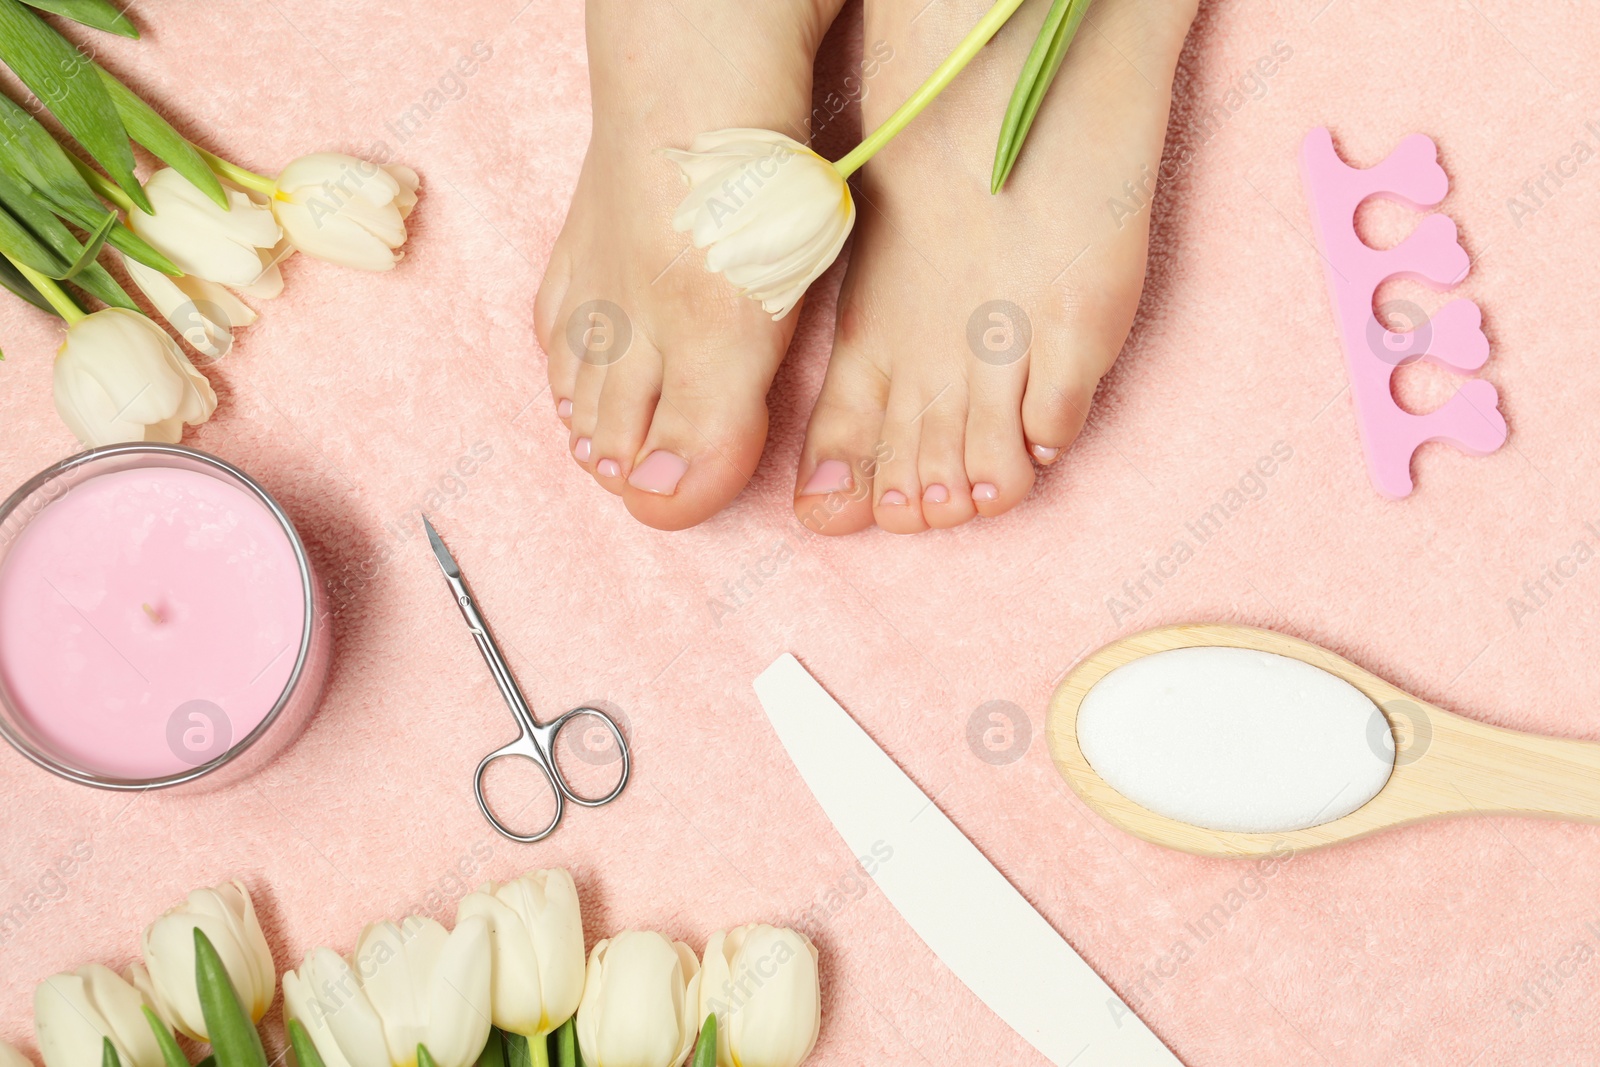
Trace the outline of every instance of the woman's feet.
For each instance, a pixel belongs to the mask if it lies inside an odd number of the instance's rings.
[[[547,355],[555,414],[569,428],[572,457],[643,523],[675,530],[701,522],[730,502],[754,473],[767,432],[766,394],[794,330],[795,315],[775,323],[754,302],[739,296],[670,225],[685,188],[676,166],[655,151],[664,146],[686,147],[697,133],[729,127],[760,127],[806,140],[814,52],[842,0],[589,0],[587,17],[594,124],[591,141],[568,218],[556,244],[535,304],[536,330]]]
[[[1047,4],[1029,4],[943,95],[861,173],[854,251],[841,300],[832,361],[808,431],[796,482],[796,512],[811,529],[842,534],[875,523],[898,533],[947,526],[1012,508],[1033,484],[1034,463],[1052,463],[1077,435],[1097,383],[1123,345],[1142,287],[1151,194],[1165,130],[1172,76],[1196,0],[1098,0],[1083,26],[1004,192],[987,192],[995,139],[1007,99]],[[594,128],[578,188],[536,301],[535,326],[546,353],[556,415],[567,425],[573,458],[647,525],[675,530],[703,521],[731,501],[753,474],[767,435],[766,393],[793,332],[795,315],[776,323],[719,277],[670,225],[685,189],[674,165],[654,150],[687,144],[704,131],[749,125],[806,139],[814,51],[843,0],[589,0],[588,21]],[[871,129],[910,93],[982,14],[991,0],[866,0],[866,40],[893,47],[865,100],[864,128]]]
[[[832,359],[808,429],[796,481],[796,513],[809,528],[829,534],[853,532],[875,522],[894,533],[944,528],[1006,511],[1028,494],[1036,465],[1055,462],[1080,430],[1097,383],[1119,353],[1133,318],[1143,284],[1151,196],[1165,136],[1173,72],[1195,8],[1194,0],[1099,0],[1088,13],[1004,191],[991,197],[989,180],[1001,115],[1047,4],[1026,6],[944,94],[861,172],[854,247],[841,298]],[[872,129],[907,96],[982,15],[990,0],[866,0],[866,41],[889,41],[895,54],[864,102],[863,128]]]

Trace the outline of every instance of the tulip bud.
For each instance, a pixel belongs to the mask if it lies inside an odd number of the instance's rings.
[[[248,195],[236,189],[225,189],[230,208],[223,209],[175,170],[164,168],[156,171],[143,186],[156,213],[150,215],[136,208],[129,213],[129,226],[188,275],[239,288],[264,297],[274,296],[283,288],[275,251],[282,234],[270,208],[252,201]]]
[[[707,248],[706,268],[724,274],[743,294],[758,301],[775,320],[787,316],[809,287],[837,258],[854,224],[855,210],[848,185],[833,164],[788,136],[761,129],[729,129],[697,135],[689,151],[663,150],[678,165],[691,189],[672,219],[675,230],[689,232],[696,248]]]
[[[490,941],[488,924],[474,915],[459,921],[451,933],[433,919],[410,915],[400,923],[386,922],[370,925],[361,934],[354,957],[365,994],[380,1021],[392,1067],[416,1067],[418,1044],[424,1045],[438,1067],[468,1067],[473,1064],[487,1041],[490,1025]],[[341,1033],[340,1048],[347,1048]]]
[[[147,975],[134,967],[132,975],[136,984],[149,983],[146,992],[158,1014],[176,1029],[195,1040],[209,1041],[196,984],[194,929],[201,928],[217,951],[246,1013],[257,1023],[264,1016],[273,998],[275,983],[274,962],[247,892],[239,881],[191,891],[185,902],[163,914],[144,931],[142,946]]]
[[[414,171],[398,164],[382,165],[340,153],[322,152],[295,159],[278,175],[271,207],[289,242],[311,256],[353,268],[375,271],[389,271],[400,258],[395,252],[407,238],[404,221],[417,202],[418,177]]]
[[[105,308],[70,324],[53,367],[54,398],[59,416],[86,447],[126,441],[179,442],[184,424],[203,424],[216,408],[216,397],[206,377],[198,372],[174,341],[161,328],[143,315],[120,308]]]
[[[752,923],[713,935],[706,948],[700,988],[700,1017],[715,1013],[718,1020],[718,1067],[796,1067],[812,1052],[820,1027],[820,993],[816,950],[807,937],[793,930]]]
[[[282,978],[286,1019],[301,1021],[326,1067],[390,1067],[383,1025],[353,970],[341,956],[327,948],[317,948],[309,954],[298,971],[287,971]]]
[[[533,1037],[552,1032],[575,1012],[583,991],[585,972],[584,937],[577,891],[570,873],[564,869],[533,872],[498,886],[490,882],[461,900],[457,920],[478,915],[489,924],[492,947],[492,1020],[501,1029]]]
[[[134,986],[103,965],[90,964],[73,973],[56,974],[40,983],[34,991],[35,1032],[46,1067],[102,1067],[104,1040],[109,1037],[123,1067],[163,1067],[164,1061],[157,1039],[142,1011],[146,1000]]]
[[[590,1067],[679,1067],[687,1058],[697,1037],[700,975],[698,962],[688,946],[651,931],[626,931],[596,945],[589,958],[584,991],[577,1013],[576,1031],[583,1062]]]

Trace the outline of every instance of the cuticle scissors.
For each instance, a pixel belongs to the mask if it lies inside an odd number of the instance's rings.
[[[482,757],[473,775],[474,796],[483,815],[496,831],[515,842],[530,843],[544,839],[556,829],[562,819],[565,800],[584,807],[601,807],[616,799],[627,785],[630,772],[630,757],[627,743],[615,720],[603,710],[587,706],[575,707],[545,724],[536,720],[506,661],[474,601],[458,565],[425,515],[422,520],[434,553],[459,608],[519,728],[521,736]],[[483,791],[483,777],[489,766],[498,760],[511,757],[526,759],[538,766],[552,787],[556,807],[547,827],[533,834],[519,834],[503,824],[490,808]],[[587,798],[571,790],[555,759],[555,743],[562,728],[575,718],[596,718],[608,729],[617,747],[621,762],[621,775],[614,789],[600,798]]]

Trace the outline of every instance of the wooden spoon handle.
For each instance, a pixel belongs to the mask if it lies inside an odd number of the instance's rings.
[[[1437,813],[1499,812],[1595,822],[1600,822],[1600,743],[1534,735],[1469,720],[1430,706],[1398,753],[1393,785],[1422,790]]]

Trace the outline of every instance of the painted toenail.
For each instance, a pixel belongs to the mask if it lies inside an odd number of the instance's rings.
[[[666,451],[658,450],[650,453],[633,471],[628,480],[628,485],[645,492],[661,495],[673,495],[681,478],[688,469],[688,462],[675,454]]]
[[[996,500],[999,494],[996,486],[992,483],[982,482],[973,486],[972,495],[974,500],[980,502],[990,502]]]
[[[819,464],[810,480],[806,483],[801,492],[801,496],[848,491],[854,486],[848,465],[841,460],[831,459]]]
[[[571,400],[563,398],[558,400],[556,408],[558,417],[563,419],[570,418],[572,414],[573,406]]]
[[[573,449],[573,453],[576,459],[580,462],[588,462],[592,451],[592,443],[590,438],[586,437],[580,437],[576,442]]]
[[[620,476],[620,465],[615,459],[602,459],[597,466],[597,470],[600,476],[605,477],[612,478]]]
[[[1035,458],[1042,464],[1049,464],[1056,458],[1060,450],[1056,448],[1035,444],[1031,450]]]
[[[930,486],[925,490],[923,499],[927,504],[941,504],[949,500],[949,491],[943,484],[935,484]]]
[[[885,506],[904,506],[908,504],[908,499],[905,494],[897,490],[891,489],[884,493],[880,500],[880,505]]]

